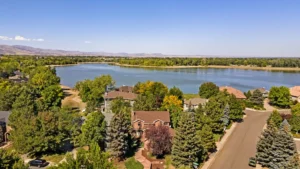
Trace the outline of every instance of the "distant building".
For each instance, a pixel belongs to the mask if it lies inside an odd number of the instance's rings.
[[[17,83],[27,82],[29,78],[29,76],[25,77],[22,72],[21,73],[18,69],[17,71],[14,71],[14,76],[10,76],[9,79],[11,81]]]
[[[129,102],[130,102],[131,106],[133,106],[134,102],[134,101],[137,97],[137,94],[133,93],[124,92],[118,91],[111,91],[106,93],[105,92],[104,101],[104,107],[102,107],[102,112],[110,113],[111,112],[110,107],[112,101],[117,98],[120,97]]]
[[[290,93],[292,97],[293,102],[294,101],[296,101],[300,102],[300,86],[295,86],[290,88]]]
[[[263,95],[263,97],[268,97],[268,95],[269,91],[264,88],[258,88],[250,90],[251,95],[253,95],[253,93],[255,90],[259,90]]]
[[[185,100],[184,101],[184,111],[194,110],[197,109],[200,104],[204,107],[208,101],[208,99],[200,98],[191,98],[193,99]]]
[[[238,99],[246,99],[246,97],[243,92],[239,90],[229,86],[223,86],[218,89],[221,91],[226,91],[230,94],[232,94]]]

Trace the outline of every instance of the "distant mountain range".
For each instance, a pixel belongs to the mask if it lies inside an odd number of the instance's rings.
[[[146,57],[162,57],[166,56],[160,53],[116,53],[98,52],[90,52],[72,51],[60,50],[46,49],[36,48],[27,46],[17,45],[9,46],[11,45],[0,45],[0,55],[30,55],[49,56],[119,56]]]

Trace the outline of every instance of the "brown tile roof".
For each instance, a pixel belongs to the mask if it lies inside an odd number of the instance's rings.
[[[191,98],[193,99],[185,100],[184,103],[185,104],[189,105],[191,103],[193,105],[205,104],[208,100],[209,99],[199,98]]]
[[[299,97],[300,95],[300,86],[295,86],[291,88],[290,89],[290,94],[295,97]]]
[[[123,92],[128,92],[132,93],[133,91],[133,87],[131,86],[122,86],[118,88],[118,91]]]
[[[151,124],[155,122],[157,120],[161,120],[165,122],[170,122],[170,115],[168,111],[134,111],[132,117],[132,121],[141,120],[145,122],[143,123],[151,123]]]
[[[264,88],[258,88],[250,90],[250,92],[252,95],[255,90],[259,90],[261,93],[265,93],[267,90]]]
[[[235,95],[237,97],[235,98],[242,99],[246,99],[246,97],[243,92],[239,90],[229,86],[223,86],[218,89],[221,91],[225,91],[226,89],[228,93],[231,94]]]
[[[129,100],[133,100],[137,98],[137,94],[125,92],[115,91],[111,91],[107,93],[104,97],[104,98],[109,99],[114,99],[118,97],[122,97],[124,99]]]

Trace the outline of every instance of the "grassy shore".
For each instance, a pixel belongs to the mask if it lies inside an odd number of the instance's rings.
[[[269,66],[265,67],[250,66],[229,65],[231,66],[212,65],[204,66],[199,65],[197,66],[153,66],[135,65],[123,64],[112,62],[82,62],[75,64],[57,65],[49,65],[52,67],[56,67],[71,66],[83,64],[92,64],[101,63],[114,65],[122,67],[144,68],[156,68],[171,69],[190,68],[209,68],[228,69],[236,69],[255,70],[276,71],[300,71],[300,68],[298,67],[273,67]]]

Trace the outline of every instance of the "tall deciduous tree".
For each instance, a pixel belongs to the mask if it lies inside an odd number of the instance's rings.
[[[202,84],[201,85],[199,88],[199,93],[200,97],[205,98],[209,98],[213,96],[216,96],[217,95],[219,91],[219,87],[215,84],[212,82],[206,82]]]
[[[87,118],[81,128],[81,132],[83,132],[79,135],[80,139],[79,138],[81,146],[88,145],[89,145],[94,142],[98,143],[100,145],[104,145],[104,142],[106,130],[106,123],[104,118],[105,118],[103,114],[99,112],[96,111],[89,114],[88,114]]]
[[[149,111],[153,110],[157,110],[157,108],[155,106],[156,101],[154,95],[142,96],[144,95],[138,95],[138,97],[137,97],[133,106],[133,109],[137,111],[140,110]]]
[[[127,116],[125,112],[120,112],[116,114],[115,114],[112,119],[110,123],[110,127],[108,131],[108,150],[113,157],[119,160],[121,160],[125,158],[125,156],[129,149],[130,133],[130,125],[131,125],[129,117]]]
[[[235,97],[234,95],[230,95],[229,97],[229,101],[228,103],[230,108],[230,112],[229,114],[230,120],[235,121],[241,120],[242,119],[244,114],[243,109],[242,102]]]
[[[0,149],[0,168],[7,169],[28,169],[29,166],[24,164],[24,161],[19,157],[17,153],[10,151],[9,153],[8,151],[4,149]]]
[[[49,110],[53,107],[59,107],[61,106],[61,102],[64,96],[63,91],[59,85],[53,85],[44,89],[41,93],[42,98],[39,99],[38,106],[40,110],[45,111]]]
[[[203,149],[196,135],[196,125],[194,115],[191,113],[184,112],[182,115],[180,120],[176,129],[176,134],[174,138],[173,137],[172,156],[172,164],[176,167],[183,165],[187,166],[192,167],[192,166],[194,162],[198,162],[201,158],[201,154]]]
[[[273,87],[270,89],[269,98],[271,104],[277,106],[281,108],[288,108],[290,106],[291,102],[290,93],[289,88],[282,86],[278,87]]]
[[[178,88],[174,86],[175,87],[170,88],[168,94],[169,95],[177,96],[178,99],[182,101],[183,101],[183,92]]]
[[[197,137],[200,139],[201,143],[202,147],[203,146],[205,154],[206,153],[211,152],[215,150],[216,148],[216,146],[214,136],[212,130],[209,126],[210,125],[205,124],[202,128],[201,130],[197,131]]]
[[[148,147],[150,151],[151,151],[153,155],[161,157],[162,156],[171,152],[171,149],[172,145],[171,140],[172,138],[170,132],[170,128],[167,126],[160,125],[158,126],[151,126],[148,130],[147,128],[145,137],[149,140],[149,144]]]

